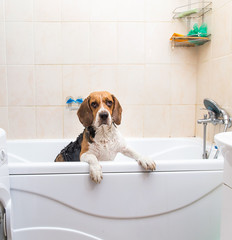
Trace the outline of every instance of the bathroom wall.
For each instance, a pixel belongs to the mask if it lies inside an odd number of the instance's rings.
[[[76,112],[65,109],[65,97],[70,96],[76,97],[81,96],[86,97],[91,91],[102,90],[107,90],[113,93],[119,100],[123,108],[123,121],[119,128],[126,137],[186,137],[195,135],[196,90],[197,84],[197,50],[177,48],[172,51],[169,39],[174,32],[187,34],[186,24],[172,21],[172,10],[181,5],[186,4],[186,0],[165,0],[161,1],[151,0],[33,0],[0,0],[0,126],[6,130],[9,138],[75,138],[83,128],[77,119]],[[219,29],[218,34],[221,40],[225,34]],[[201,61],[209,64],[202,55]]]
[[[204,98],[210,98],[214,100],[222,107],[232,115],[232,99],[231,95],[232,91],[232,13],[231,15],[232,7],[232,0],[213,0],[213,10],[206,20],[209,24],[212,34],[212,39],[211,44],[207,44],[198,48],[198,56],[197,79],[197,100],[196,119],[203,118],[203,114],[208,112],[201,110]],[[215,126],[208,124],[208,140],[212,141],[214,135],[218,132],[223,130],[223,126]],[[196,136],[202,136],[203,126],[196,124]]]

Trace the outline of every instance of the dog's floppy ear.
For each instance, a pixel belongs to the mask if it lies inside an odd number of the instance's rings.
[[[114,106],[112,116],[114,123],[117,123],[115,124],[120,125],[121,121],[122,108],[119,102],[115,96],[113,94],[112,97],[114,101]]]
[[[89,97],[85,99],[81,104],[77,112],[77,114],[81,123],[82,123],[84,127],[88,127],[91,126],[91,125],[93,121],[93,114],[91,108],[90,110],[89,101],[90,97]]]

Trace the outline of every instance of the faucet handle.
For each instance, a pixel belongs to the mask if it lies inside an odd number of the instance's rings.
[[[83,101],[83,98],[81,97],[79,97],[75,100],[72,96],[68,96],[67,98],[66,96],[66,103],[67,109],[72,110],[78,110],[79,108],[79,107]]]
[[[67,98],[66,96],[66,104],[72,104],[74,101],[75,103],[75,101],[72,96],[68,96]]]
[[[83,98],[81,97],[79,97],[75,100],[76,99],[72,99],[74,98],[70,96],[66,98],[66,104],[74,104],[72,103],[81,104],[83,102]]]

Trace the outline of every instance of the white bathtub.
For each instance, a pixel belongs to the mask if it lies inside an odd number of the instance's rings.
[[[156,160],[157,170],[153,172],[146,172],[134,161],[119,154],[114,162],[101,162],[103,173],[103,180],[100,185],[90,181],[87,163],[53,163],[54,159],[61,149],[66,146],[69,140],[27,140],[7,141],[12,201],[13,235],[13,240],[29,240],[33,239],[60,240],[94,239],[119,240],[139,239],[144,240],[218,240],[220,235],[220,210],[222,183],[223,158],[216,159],[202,160],[202,140],[193,138],[169,139],[128,139],[129,145],[142,154],[149,155]]]

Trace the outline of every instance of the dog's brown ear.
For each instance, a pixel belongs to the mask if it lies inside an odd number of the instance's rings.
[[[121,123],[122,108],[119,102],[115,96],[113,94],[112,97],[114,101],[114,106],[112,116],[114,123],[116,123],[118,125],[122,124]]]
[[[81,104],[77,112],[77,114],[81,123],[82,123],[84,127],[86,127],[91,126],[91,125],[93,121],[93,114],[91,108],[90,110],[89,101],[90,97],[89,97],[85,99]]]

